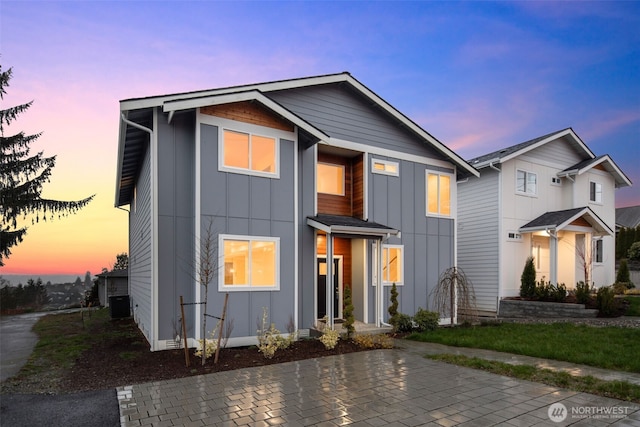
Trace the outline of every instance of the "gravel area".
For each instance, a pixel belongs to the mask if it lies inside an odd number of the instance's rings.
[[[582,324],[597,327],[605,327],[610,326],[615,327],[636,328],[640,328],[640,317],[636,317],[622,316],[624,317],[608,318],[490,318],[483,319],[480,321],[487,322],[514,323],[532,324],[537,323],[547,324],[560,323],[567,323]]]

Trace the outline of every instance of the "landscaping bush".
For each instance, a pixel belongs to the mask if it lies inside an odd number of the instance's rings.
[[[599,315],[603,317],[608,317],[613,316],[616,311],[614,290],[610,287],[603,287],[597,290],[596,301],[599,312]]]
[[[394,328],[394,332],[399,332],[401,333],[410,332],[414,329],[413,322],[411,316],[401,313],[397,313],[395,320],[395,324],[393,324]]]
[[[393,283],[390,292],[390,304],[388,308],[389,318],[389,323],[394,327],[394,331],[397,331],[397,325],[396,327],[398,312],[398,294],[397,287],[395,283]]]
[[[629,249],[627,253],[627,256],[629,260],[637,261],[640,260],[640,241],[637,241],[632,244]]]
[[[415,315],[413,319],[415,326],[416,330],[420,332],[426,331],[430,331],[434,330],[438,327],[439,323],[439,313],[426,310],[419,308]]]
[[[581,281],[576,284],[576,287],[574,292],[576,299],[577,303],[582,304],[587,304],[590,302],[592,290],[588,283]]]
[[[525,298],[532,298],[536,296],[536,274],[533,256],[527,258],[521,277],[520,297]]]
[[[552,285],[550,285],[550,297],[553,301],[558,302],[564,302],[566,299],[567,295],[567,291],[566,287],[564,283],[560,283],[562,284],[557,284],[556,286]]]
[[[550,300],[552,291],[551,286],[552,286],[550,282],[539,281],[535,286],[535,289],[534,296],[541,300]]]
[[[347,337],[350,337],[354,334],[355,330],[354,324],[355,320],[354,313],[353,315],[354,307],[352,301],[352,295],[350,286],[344,286],[344,299],[343,316],[344,320],[343,327],[346,331]]]

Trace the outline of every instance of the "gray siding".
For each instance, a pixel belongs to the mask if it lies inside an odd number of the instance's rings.
[[[195,286],[193,278],[194,260],[194,209],[195,113],[175,114],[170,125],[163,117],[158,122],[158,237],[158,330],[156,336],[159,340],[173,339],[180,332],[179,328],[180,310],[179,299],[181,295],[186,302],[192,302],[195,296],[194,291]],[[185,306],[185,313],[188,335],[193,336],[194,306]]]
[[[294,270],[295,251],[294,202],[294,142],[280,139],[280,179],[273,179],[218,171],[218,127],[201,124],[201,169],[202,173],[201,210],[203,229],[211,219],[216,238],[216,248],[218,234],[226,234],[275,237],[280,237],[280,291],[230,292],[227,318],[234,323],[232,337],[256,336],[257,321],[262,318],[263,306],[268,309],[270,320],[280,331],[286,331],[286,325],[294,315],[294,287],[295,283]],[[222,312],[223,298],[224,293],[218,292],[218,280],[217,274],[209,288],[209,314],[218,315]],[[216,324],[208,321],[208,333]]]
[[[416,136],[406,131],[379,108],[373,107],[372,103],[353,91],[349,90],[347,86],[335,84],[289,90],[277,92],[271,92],[267,95],[332,137],[391,150],[445,160],[444,156],[426,144],[419,142]]]
[[[140,172],[136,180],[134,202],[130,207],[129,220],[129,274],[131,298],[134,319],[143,333],[150,342],[154,338],[150,336],[152,323],[151,314],[152,260],[151,217],[150,153],[150,149],[146,150]]]
[[[479,310],[495,312],[497,308],[497,302],[499,282],[499,182],[500,174],[494,170],[482,169],[480,179],[470,178],[467,182],[458,184],[458,265],[464,272],[473,284]]]
[[[406,161],[400,161],[400,177],[395,177],[369,173],[369,187],[368,191],[369,209],[369,220],[396,228],[402,232],[401,238],[392,237],[384,243],[404,245],[404,286],[398,287],[399,297],[399,311],[412,316],[419,308],[434,309],[430,295],[437,285],[440,274],[454,264],[454,219],[426,217],[426,166]],[[385,315],[390,299],[390,288],[385,288]],[[369,306],[374,307],[374,293],[370,292]],[[370,310],[369,321],[373,322],[373,310]]]
[[[300,310],[299,327],[303,329],[310,328],[315,324],[314,311],[315,294],[314,293],[316,253],[316,242],[314,230],[307,225],[306,217],[315,215],[315,178],[314,174],[315,166],[315,147],[305,149],[299,148],[298,158],[299,164],[298,174],[299,178],[298,189],[299,216],[298,220],[299,264],[298,278],[299,284],[298,303]]]

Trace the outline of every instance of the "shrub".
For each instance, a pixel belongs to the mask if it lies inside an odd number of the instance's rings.
[[[532,298],[536,296],[536,274],[534,262],[534,258],[532,256],[527,258],[521,277],[520,296],[524,298]]]
[[[627,253],[627,257],[631,260],[636,261],[640,260],[640,241],[637,241],[632,244],[629,249]]]
[[[616,276],[616,282],[628,283],[631,282],[630,277],[630,273],[627,260],[626,259],[622,259],[621,261],[620,259],[618,270]]]
[[[550,299],[551,293],[552,291],[550,282],[548,282],[540,281],[539,283],[535,284],[535,289],[534,296],[541,300],[546,300]]]
[[[612,316],[615,312],[615,299],[614,290],[610,287],[602,287],[598,289],[596,297],[597,307],[599,311],[599,316]]]
[[[550,296],[553,301],[558,302],[564,302],[566,299],[567,295],[567,291],[566,287],[564,283],[560,283],[562,284],[558,284],[555,286],[551,285],[550,288]]]
[[[414,328],[413,321],[410,315],[399,313],[396,316],[394,325],[394,332],[411,332]]]
[[[576,287],[574,292],[576,299],[577,303],[582,304],[586,304],[590,302],[592,290],[589,284],[581,281],[576,284]]]
[[[343,327],[346,331],[347,337],[351,337],[355,331],[354,322],[355,322],[354,313],[353,315],[354,307],[352,301],[351,289],[348,285],[344,287],[344,301],[343,314],[344,320]]]
[[[439,323],[439,313],[426,310],[419,308],[415,315],[413,319],[415,326],[416,330],[421,332],[424,331],[430,331],[434,330],[438,327]]]
[[[394,347],[394,340],[390,336],[383,334],[363,334],[354,336],[354,342],[362,348],[371,349],[375,348],[390,349]]]
[[[287,349],[297,338],[295,334],[291,334],[288,338],[283,337],[278,329],[276,329],[274,324],[272,323],[269,328],[265,328],[268,321],[267,307],[263,307],[263,313],[262,322],[257,332],[258,336],[258,351],[262,353],[266,359],[270,359],[274,356],[276,351],[280,349]]]
[[[322,342],[326,349],[330,350],[334,348],[337,344],[339,340],[339,334],[336,330],[329,328],[325,328],[322,333],[322,335],[318,338]]]
[[[396,325],[398,313],[398,294],[397,287],[395,283],[393,283],[390,293],[390,304],[388,308],[389,318],[389,322],[394,328],[396,331]]]

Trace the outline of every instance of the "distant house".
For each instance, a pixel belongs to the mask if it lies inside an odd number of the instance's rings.
[[[480,179],[471,179],[458,184],[458,264],[474,283],[479,309],[488,313],[496,313],[499,298],[519,295],[520,277],[527,258],[533,255],[537,272],[537,279],[553,283],[564,283],[569,288],[586,279],[597,286],[611,285],[615,278],[615,189],[632,185],[628,178],[608,155],[595,155],[573,130],[569,128],[478,157],[469,161],[480,173]]]
[[[615,217],[616,215],[616,230],[622,227],[631,228],[640,227],[640,206],[631,206],[629,207],[616,208]]]
[[[128,281],[128,269],[122,270],[114,270],[96,275],[98,282],[98,293],[100,305],[104,307],[109,307],[109,298],[112,296],[120,296],[129,294]]]
[[[455,264],[456,180],[479,175],[473,167],[348,73],[336,74],[121,101],[116,206],[129,205],[129,280],[133,317],[155,351],[171,347],[180,323],[180,296],[190,303],[203,301],[204,288],[195,280],[201,245],[211,223],[218,267],[208,288],[208,314],[220,315],[224,293],[230,294],[227,318],[234,320],[229,345],[256,344],[256,325],[266,307],[271,320],[281,332],[292,328],[307,334],[326,315],[329,325],[342,317],[343,290],[351,287],[357,322],[381,327],[388,319],[389,287],[395,282],[400,290],[400,311],[412,316],[419,307],[429,308],[429,293],[436,285],[441,272]],[[185,306],[185,321],[192,346],[201,335],[201,304]]]

